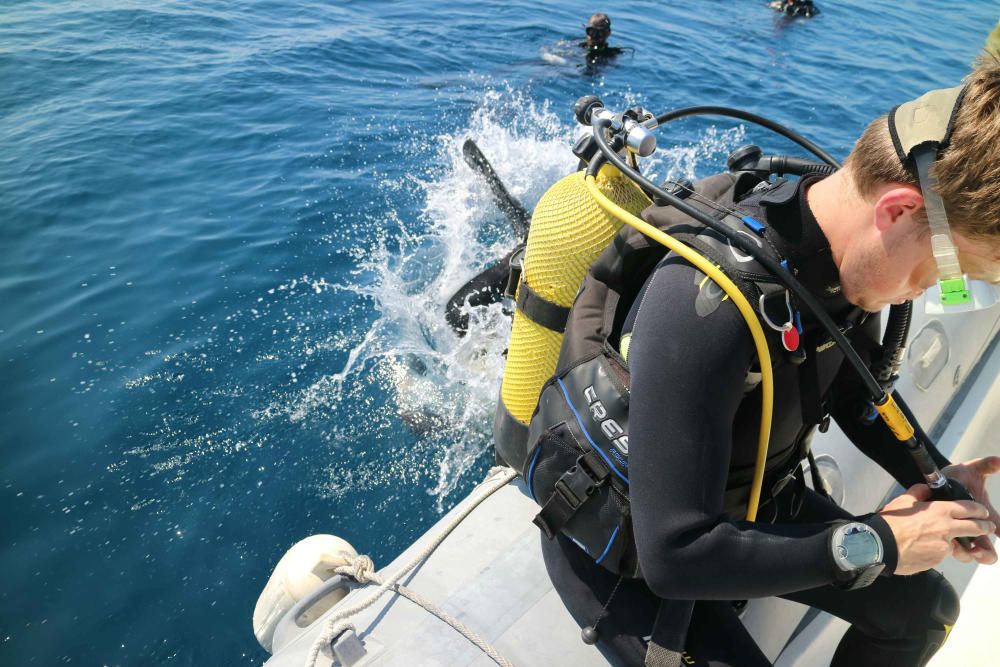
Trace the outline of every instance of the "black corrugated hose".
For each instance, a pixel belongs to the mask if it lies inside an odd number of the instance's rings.
[[[878,381],[887,391],[891,391],[891,385],[897,375],[902,363],[911,322],[912,312],[912,300],[904,303],[891,306],[888,317],[886,328],[882,341],[882,354],[880,360],[872,366],[872,371]]]

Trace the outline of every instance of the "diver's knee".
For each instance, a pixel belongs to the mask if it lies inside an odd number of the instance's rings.
[[[954,625],[960,615],[960,598],[957,592],[947,579],[940,572],[932,571],[935,580],[933,600],[930,617],[930,621],[949,627]]]
[[[924,645],[917,665],[925,665],[935,653],[939,650],[946,640],[960,613],[960,598],[957,592],[944,576],[935,571],[930,571],[932,581],[930,585],[930,602],[928,622],[925,630]]]
[[[929,632],[947,633],[959,616],[959,596],[945,577],[936,571],[930,570],[905,579],[906,591],[894,591],[907,601],[900,605],[897,600],[883,599],[877,610],[873,610],[858,627],[866,636],[887,641],[919,641]]]

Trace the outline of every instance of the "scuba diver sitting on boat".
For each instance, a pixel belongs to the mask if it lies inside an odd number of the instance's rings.
[[[985,478],[1000,471],[1000,456],[953,464],[934,448],[891,388],[856,369],[888,363],[893,377],[903,352],[878,343],[880,309],[926,294],[932,307],[962,311],[989,305],[1000,277],[1000,185],[996,178],[1000,125],[994,121],[1000,101],[1000,59],[984,56],[963,87],[931,92],[870,123],[842,168],[773,183],[750,168],[678,186],[685,194],[644,209],[644,221],[679,238],[709,260],[698,268],[676,249],[649,264],[649,235],[626,227],[592,264],[569,309],[522,283],[495,431],[498,457],[520,472],[541,509],[537,517],[547,569],[566,606],[584,629],[584,639],[629,665],[771,665],[740,621],[732,601],[777,596],[824,610],[851,623],[832,659],[833,667],[923,666],[941,645],[958,617],[958,596],[936,567],[948,556],[989,565],[998,559],[988,537],[999,533],[1000,517],[985,493]],[[803,468],[814,429],[825,431],[832,418],[855,445],[908,489],[876,513],[855,517],[832,502],[812,460],[813,489],[806,487]],[[520,314],[553,331],[564,330],[555,374],[543,387],[527,426],[505,390],[512,366],[520,373]],[[717,288],[714,269],[731,277],[736,293]],[[627,127],[630,119],[608,114],[601,127]],[[767,337],[765,346],[747,331],[752,319]],[[957,481],[969,494],[936,495]],[[764,404],[774,406],[770,431],[764,427]],[[710,229],[684,207],[716,219]],[[531,273],[532,241],[529,235],[525,274]],[[752,482],[760,463],[764,483]],[[758,512],[753,489],[763,489]],[[873,406],[886,421],[872,421]]]
[[[811,17],[819,13],[819,9],[814,4],[813,0],[776,0],[768,4],[771,8],[793,17]]]

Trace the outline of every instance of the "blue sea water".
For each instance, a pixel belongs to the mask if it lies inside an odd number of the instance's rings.
[[[958,83],[1000,14],[1000,2],[819,0],[824,13],[812,21],[783,19],[757,1],[610,2],[587,8],[571,2],[390,2],[40,1],[4,2],[0,14],[0,568],[0,665],[253,665],[267,657],[253,639],[250,619],[256,597],[285,548],[311,533],[335,532],[384,565],[465,494],[490,465],[489,434],[508,325],[498,307],[474,313],[472,336],[458,340],[440,318],[451,291],[510,248],[514,235],[459,152],[465,137],[475,138],[514,194],[529,205],[574,165],[572,103],[581,94],[601,94],[610,105],[640,104],[657,111],[698,103],[743,106],[795,127],[841,157],[868,120],[928,88]],[[722,118],[681,121],[658,132],[663,154],[649,167],[657,176],[704,175],[722,167],[728,151],[751,140],[774,152],[791,149],[781,140]],[[587,68],[573,45],[588,14],[598,8],[613,16],[613,43],[635,48],[612,63]]]

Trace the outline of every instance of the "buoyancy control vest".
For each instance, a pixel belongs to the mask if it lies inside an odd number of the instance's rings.
[[[628,439],[629,368],[618,347],[622,324],[637,294],[668,250],[629,227],[623,228],[589,269],[570,310],[554,375],[543,386],[526,434],[498,428],[495,434],[498,458],[521,473],[532,496],[542,509],[533,521],[549,539],[562,532],[606,569],[625,577],[641,577],[632,531],[629,497]],[[756,261],[733,248],[725,237],[669,206],[650,206],[641,215],[647,222],[688,244],[719,266],[758,310],[757,314],[767,325],[768,341],[775,364],[799,362],[798,335],[802,329],[784,287]],[[763,236],[764,225],[758,221],[760,197],[775,186],[748,172],[719,174],[696,183],[688,201],[748,237],[779,262],[783,259]],[[724,505],[728,514],[738,518],[750,486],[750,476],[729,481]],[[787,474],[791,456],[772,456],[766,472]]]

